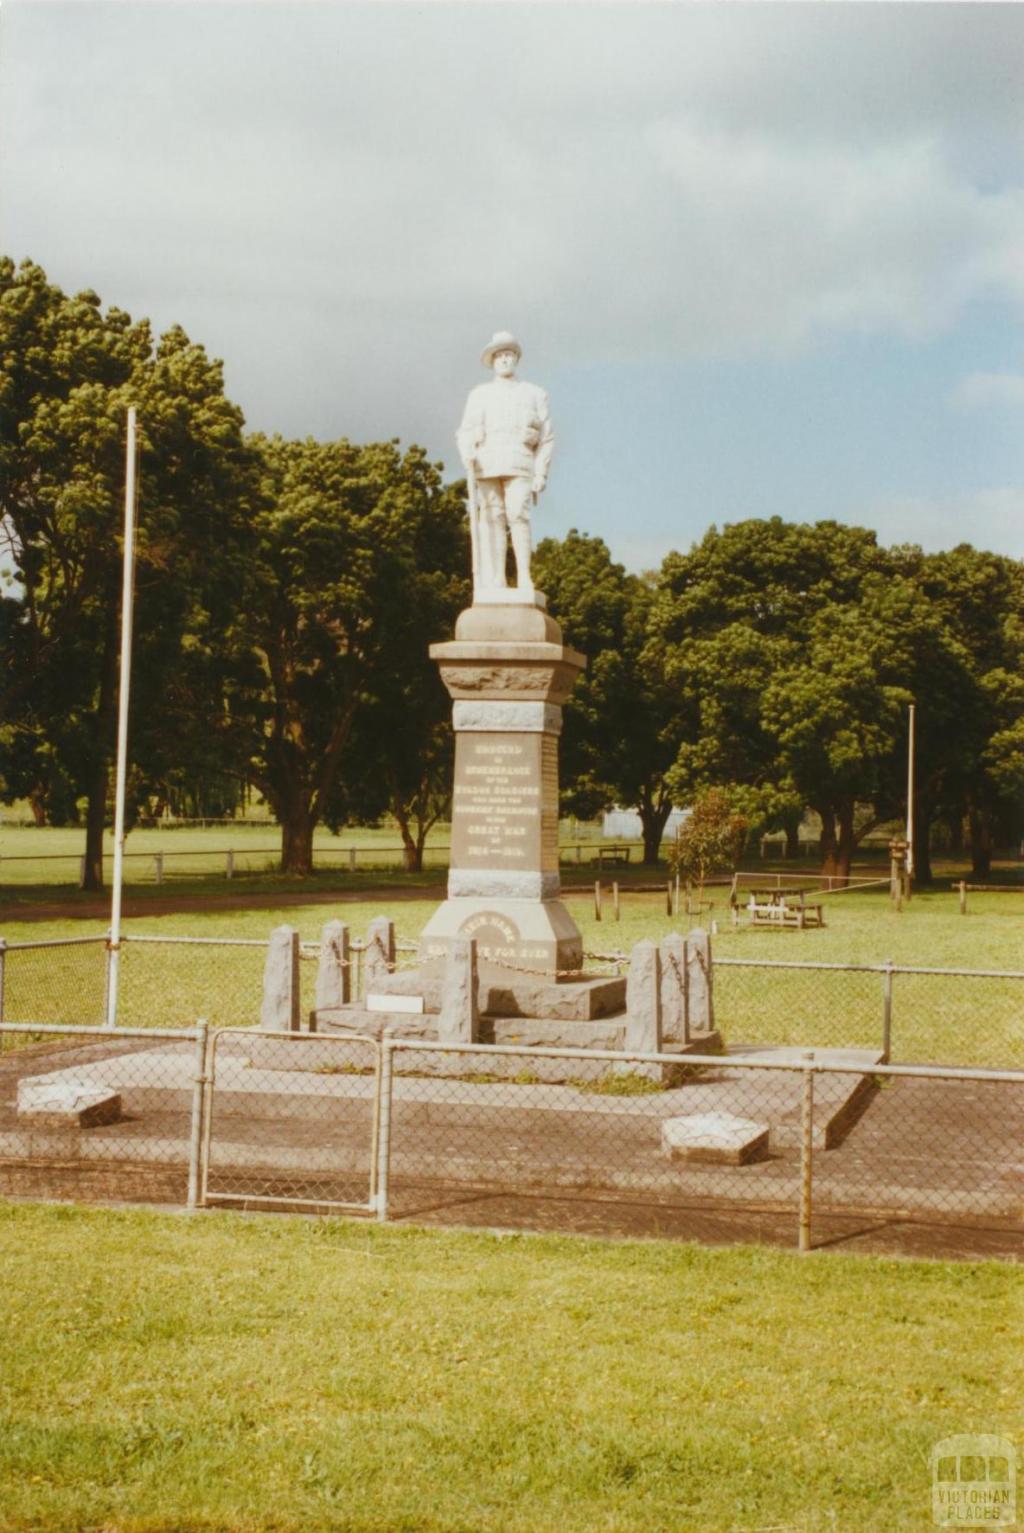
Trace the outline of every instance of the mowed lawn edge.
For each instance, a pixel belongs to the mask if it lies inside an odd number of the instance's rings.
[[[829,1254],[828,1262],[755,1247],[720,1250],[671,1243],[385,1229],[349,1221],[0,1204],[7,1318],[0,1334],[0,1529],[104,1529],[106,1533],[193,1529],[512,1530],[815,1530],[929,1526],[929,1452],[935,1440],[964,1431],[1021,1437],[1020,1269],[997,1263],[929,1263]]]

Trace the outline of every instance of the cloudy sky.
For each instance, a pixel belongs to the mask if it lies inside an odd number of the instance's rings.
[[[228,389],[252,427],[292,435],[421,441],[457,475],[452,433],[491,331],[511,327],[526,348],[522,374],[549,388],[557,438],[555,464],[536,530],[561,534],[573,525],[603,536],[630,567],[651,566],[710,525],[749,516],[830,517],[875,527],[882,539],[945,547],[963,541],[1024,557],[1024,7],[1012,4],[807,5],[186,3],[5,0],[0,11],[0,247],[18,259],[31,255],[65,289],[88,287],[162,328],[177,321],[225,362]]]

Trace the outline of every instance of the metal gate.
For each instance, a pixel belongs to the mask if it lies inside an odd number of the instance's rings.
[[[381,1050],[373,1037],[244,1031],[226,1028],[211,1033],[203,1135],[201,1202],[206,1205],[219,1202],[312,1207],[375,1213],[381,1110]]]

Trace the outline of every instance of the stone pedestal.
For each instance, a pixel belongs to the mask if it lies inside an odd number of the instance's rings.
[[[544,610],[544,597],[532,599],[477,604],[460,614],[454,640],[430,646],[452,699],[456,746],[448,897],[423,930],[422,953],[425,959],[442,956],[454,936],[475,938],[480,959],[552,976],[582,968],[582,939],[561,901],[558,859],[558,742],[563,704],[586,661],[582,655],[563,644],[560,627]]]

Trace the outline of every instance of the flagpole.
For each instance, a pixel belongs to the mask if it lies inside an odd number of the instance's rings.
[[[127,414],[127,435],[122,586],[121,639],[115,803],[114,849],[110,929],[108,941],[108,967],[105,1026],[115,1027],[117,1019],[123,873],[128,726],[134,587],[136,494],[136,408],[130,405]]]
[[[915,704],[911,703],[909,707],[908,734],[907,816],[906,839],[907,843],[906,868],[908,882],[913,878],[914,870],[914,781],[915,759]]]

